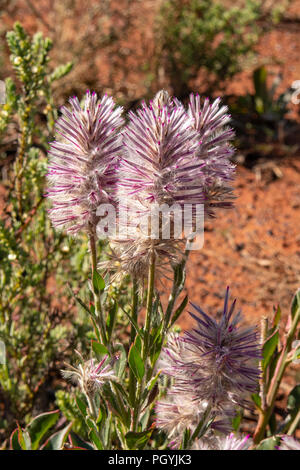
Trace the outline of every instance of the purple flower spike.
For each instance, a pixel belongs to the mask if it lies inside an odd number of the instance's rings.
[[[70,99],[70,108],[65,107],[61,109],[62,115],[56,123],[56,133],[57,139],[50,145],[49,156],[48,181],[50,185],[47,194],[53,205],[50,211],[50,216],[54,226],[61,229],[66,229],[69,234],[76,234],[81,230],[94,232],[97,221],[96,210],[100,203],[111,202],[114,195],[115,169],[120,156],[121,144],[118,129],[123,125],[122,108],[116,107],[113,99],[106,96],[99,101],[96,94],[87,90],[82,108],[76,95]]]
[[[161,91],[155,97],[151,107],[143,103],[142,108],[135,113],[129,113],[130,122],[124,133],[124,150],[125,154],[120,168],[119,195],[120,199],[125,196],[127,200],[138,200],[144,206],[144,210],[149,210],[151,204],[156,203],[161,204],[166,203],[170,204],[199,203],[204,202],[203,189],[197,182],[201,175],[202,164],[197,160],[195,156],[198,145],[198,132],[192,128],[193,121],[187,114],[182,104],[177,101],[173,101],[165,91]]]
[[[261,352],[255,328],[251,327],[240,327],[238,324],[241,318],[240,311],[234,316],[235,300],[229,308],[229,289],[227,288],[223,312],[219,321],[207,315],[201,308],[193,304],[196,314],[189,312],[197,323],[197,327],[175,341],[172,337],[162,355],[161,362],[163,373],[172,376],[176,379],[174,387],[177,393],[186,393],[192,390],[195,397],[200,401],[204,400],[209,401],[211,406],[216,410],[223,410],[225,415],[232,414],[234,404],[247,408],[250,404],[247,399],[249,395],[257,390],[260,373],[258,366],[258,361],[261,356]]]
[[[162,89],[149,104],[143,103],[139,111],[129,113],[130,122],[123,131],[123,148],[118,177],[118,197],[120,208],[127,207],[129,215],[121,229],[121,233],[126,233],[126,237],[114,245],[115,266],[122,272],[129,272],[139,279],[145,278],[148,268],[150,249],[154,250],[158,266],[167,266],[171,263],[175,264],[181,261],[186,241],[191,233],[180,234],[174,233],[165,237],[163,227],[158,236],[150,238],[150,234],[136,227],[137,220],[150,221],[155,207],[175,207],[180,217],[188,206],[202,205],[206,215],[213,215],[216,206],[231,207],[231,189],[227,183],[233,176],[234,166],[228,161],[234,150],[227,142],[233,137],[232,130],[225,127],[229,119],[225,113],[226,107],[219,108],[219,99],[210,106],[207,100],[201,110],[199,95],[192,98],[187,112],[182,103]],[[196,221],[196,210],[191,215],[192,222]],[[205,113],[200,119],[196,116],[201,112]],[[114,269],[112,262],[107,269]]]
[[[219,207],[227,208],[232,206],[230,200],[233,199],[232,190],[229,183],[233,179],[235,171],[235,167],[229,159],[233,156],[235,149],[229,142],[234,138],[234,132],[228,125],[230,121],[231,117],[226,106],[221,106],[221,99],[217,98],[211,105],[207,97],[202,105],[200,96],[191,94],[188,109],[188,115],[193,121],[193,127],[198,133],[200,144],[198,151],[198,158],[203,163],[202,172],[202,181],[206,197],[208,202],[207,213],[214,216],[214,208]]]

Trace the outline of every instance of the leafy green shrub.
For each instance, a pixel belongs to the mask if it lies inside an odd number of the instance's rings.
[[[263,8],[262,2],[257,0],[248,0],[241,2],[227,5],[222,1],[200,0],[176,0],[162,2],[162,7],[157,23],[157,68],[163,70],[167,81],[177,96],[182,99],[186,97],[193,88],[192,80],[196,79],[200,73],[202,91],[221,90],[229,79],[241,71],[254,52],[254,47],[257,43],[263,27],[260,23],[262,19],[265,25],[277,19],[280,12],[276,7],[267,13]]]
[[[74,312],[72,296],[65,291],[63,303],[55,303],[49,284],[53,283],[56,289],[60,289],[60,278],[66,276],[66,258],[74,255],[72,263],[84,273],[84,242],[81,251],[77,249],[72,241],[62,235],[56,236],[48,220],[44,197],[44,179],[47,167],[47,149],[57,112],[53,105],[51,88],[53,82],[66,75],[71,69],[71,63],[51,69],[49,65],[49,55],[52,45],[51,41],[38,33],[31,39],[20,24],[16,24],[13,30],[6,35],[11,55],[11,61],[18,81],[10,77],[6,81],[7,102],[0,107],[1,163],[6,166],[2,183],[5,188],[4,205],[0,222],[0,338],[6,345],[6,365],[0,365],[0,397],[6,408],[0,414],[0,429],[6,428],[7,434],[17,419],[21,425],[31,412],[39,411],[42,402],[54,400],[47,393],[55,365],[64,359],[64,351],[71,345],[77,345],[78,331],[82,332],[81,321],[71,321]],[[68,262],[68,272],[72,271]],[[18,142],[14,140],[17,132]]]

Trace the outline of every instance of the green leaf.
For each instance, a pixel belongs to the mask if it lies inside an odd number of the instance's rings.
[[[142,344],[141,337],[138,335],[137,334],[134,344],[135,346],[139,352],[140,354],[142,350]]]
[[[10,449],[13,450],[22,450],[22,448],[19,442],[19,430],[17,427],[13,432],[10,437]]]
[[[118,359],[115,364],[114,369],[119,379],[123,376],[126,366],[127,360],[127,355],[125,349],[123,345],[119,343],[117,343],[114,347],[114,354],[118,354]]]
[[[291,362],[298,361],[299,361],[300,357],[300,344],[298,347],[293,350],[292,349],[292,353]]]
[[[135,375],[137,379],[141,381],[144,375],[145,371],[145,369],[144,364],[139,351],[137,347],[133,344],[130,349],[128,359],[129,365],[131,369]]]
[[[99,437],[95,431],[93,430],[91,430],[89,434],[89,436],[91,440],[95,446],[98,450],[103,450],[103,445]]]
[[[141,417],[140,421],[141,431],[145,431],[147,429],[150,416],[151,409],[150,411],[150,409],[149,406]]]
[[[72,446],[88,450],[94,450],[94,448],[88,443],[83,440],[76,434],[72,431],[71,430],[70,437]]]
[[[295,414],[299,411],[300,407],[300,384],[297,384],[292,390],[289,395],[288,398],[287,403],[287,407],[291,414]]]
[[[273,435],[276,433],[277,425],[276,415],[275,412],[273,412],[270,417],[269,422],[270,433]]]
[[[281,309],[279,305],[278,306],[276,310],[275,310],[273,319],[272,323],[272,327],[275,328],[278,326],[281,318]]]
[[[170,327],[176,322],[187,305],[188,301],[188,295],[185,296],[185,297],[178,308],[176,309],[175,313],[174,313],[170,323]]]
[[[119,392],[122,398],[128,406],[130,406],[129,401],[128,393],[127,392],[124,388],[122,384],[118,382],[114,382],[114,386]]]
[[[157,381],[161,372],[162,371],[158,371],[158,372],[155,377],[151,378],[147,384],[143,393],[142,398],[143,403],[146,399],[148,395],[153,389],[157,383]]]
[[[297,312],[300,308],[300,289],[298,289],[295,294],[292,301],[291,308],[291,314],[293,320]]]
[[[238,411],[232,421],[232,427],[234,432],[238,432],[242,421],[243,415],[243,414],[240,410],[239,413]]]
[[[27,427],[31,439],[32,445],[32,450],[38,449],[40,441],[44,437],[47,432],[57,421],[59,417],[59,410],[54,410],[56,411],[44,413],[37,416],[31,421]]]
[[[273,354],[275,351],[277,347],[279,338],[279,332],[277,328],[272,335],[266,340],[263,346],[263,370],[265,370],[268,365],[269,364]]]
[[[144,337],[144,333],[143,332],[138,326],[135,320],[130,316],[126,310],[122,308],[122,310],[125,314],[128,319],[133,327],[135,328],[137,334],[139,334],[142,338]]]
[[[99,292],[103,291],[105,287],[105,283],[103,278],[102,277],[98,272],[99,271],[94,270],[93,275],[93,280],[92,278],[93,283],[93,287],[95,292]]]
[[[68,74],[71,70],[73,66],[73,62],[68,62],[68,63],[64,65],[60,65],[55,68],[55,69],[51,74],[49,78],[50,82],[61,79],[62,78]]]
[[[184,432],[182,441],[180,447],[180,449],[186,449],[189,443],[191,435],[190,429],[186,428]]]
[[[157,371],[159,372],[150,380],[146,386],[146,388],[148,391],[149,393],[152,390],[158,379],[161,373],[161,371]]]
[[[104,355],[108,355],[108,351],[106,347],[102,344],[97,342],[98,341],[92,341],[92,349],[96,356],[98,360],[104,359],[103,358]]]
[[[108,382],[102,386],[102,394],[106,401],[108,405],[109,410],[113,413],[119,417],[126,426],[130,425],[130,417],[129,410],[125,409],[123,400],[122,396],[119,392],[119,390],[112,386]],[[103,424],[106,425],[106,423]]]
[[[84,419],[85,417],[86,419],[87,411],[87,406],[80,397],[76,396],[75,398],[77,406],[79,409]]]
[[[280,439],[279,437],[273,436],[272,437],[265,439],[258,444],[258,446],[256,446],[255,450],[275,450],[275,446],[279,445]]]
[[[125,436],[126,442],[130,450],[134,449],[138,449],[139,450],[143,449],[149,440],[151,436],[152,432],[152,430],[145,430],[147,431],[139,432],[131,432],[133,431],[128,432]]]
[[[108,337],[108,340],[110,340],[115,323],[117,315],[118,309],[118,305],[116,301],[113,301],[113,305],[111,307],[108,312],[106,323],[106,329]]]
[[[19,425],[18,428],[18,441],[20,446],[22,450],[31,450],[31,441],[29,433],[25,430],[22,430]]]
[[[65,427],[61,430],[54,434],[48,439],[46,445],[42,448],[45,450],[62,450],[71,430],[73,423],[71,422]]]
[[[260,396],[256,393],[255,393],[251,395],[251,397],[254,403],[259,410],[261,410],[261,400]]]

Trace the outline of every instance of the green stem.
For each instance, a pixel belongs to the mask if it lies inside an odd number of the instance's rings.
[[[266,381],[263,365],[263,357],[260,362],[260,369],[261,373],[260,384],[260,390],[261,406],[262,410],[266,410],[266,386],[265,379]],[[264,316],[261,321],[261,336],[260,340],[261,344],[262,349],[267,338],[268,326],[268,319]]]
[[[94,399],[89,393],[85,393],[87,399],[90,412],[92,417],[93,417],[96,421],[98,417],[97,410],[94,400]]]
[[[105,323],[104,319],[99,291],[93,288],[93,291],[95,307],[95,314],[99,322],[101,340],[105,346],[108,346],[108,342],[106,332]],[[95,234],[91,232],[90,237],[90,247],[91,251],[92,269],[92,279],[94,276],[94,274],[97,270],[97,258],[96,241]]]
[[[22,127],[22,131],[19,150],[16,160],[15,166],[16,172],[16,182],[15,180],[16,195],[18,204],[19,218],[22,223],[23,219],[23,215],[22,194],[22,184],[23,174],[24,158],[26,149],[28,134],[28,116],[27,111],[24,116]]]
[[[155,253],[152,249],[149,268],[148,281],[147,299],[146,308],[146,314],[144,334],[144,341],[142,351],[142,357],[145,363],[148,355],[150,342],[151,322],[151,318],[153,303],[154,288],[155,274]]]
[[[260,414],[258,423],[253,439],[254,443],[258,444],[264,437],[266,428],[272,415],[278,390],[288,363],[288,354],[298,325],[300,320],[300,309],[299,307],[295,314],[282,351],[279,358],[272,380],[270,384],[268,393],[266,398],[267,404],[267,408]]]
[[[144,339],[142,347],[142,358],[145,365],[145,372],[143,380],[139,381],[137,385],[137,390],[135,403],[133,415],[132,428],[133,431],[136,431],[138,427],[140,413],[141,411],[141,402],[145,378],[147,377],[148,365],[148,361],[147,361],[149,350],[150,344],[151,322],[151,318],[153,303],[154,288],[155,278],[155,253],[152,246],[149,268],[148,279],[147,299],[146,304],[146,313],[144,333]]]
[[[289,426],[289,428],[287,432],[287,435],[293,435],[295,432],[297,428],[300,421],[300,410],[299,410],[295,417],[292,421]]]
[[[203,415],[202,419],[201,419],[192,435],[187,444],[187,448],[190,448],[193,443],[195,439],[200,438],[205,434],[209,421],[211,418],[212,405],[209,402],[208,405]]]
[[[132,308],[131,315],[135,323],[137,324],[138,316],[138,283],[136,279],[137,278],[133,278],[132,297]],[[130,337],[131,343],[133,343],[136,335],[136,333],[135,329],[133,325],[131,325],[131,330]]]
[[[164,319],[164,329],[165,333],[168,330],[170,321],[175,303],[182,290],[184,286],[185,280],[185,267],[188,257],[189,253],[186,249],[184,257],[182,261],[178,267],[174,271],[174,278],[173,282],[172,291],[169,297],[166,311]],[[176,278],[179,276],[179,279]]]
[[[138,316],[138,283],[136,279],[137,278],[133,278],[132,295],[132,305],[131,316],[135,323],[136,324],[137,324]],[[134,403],[135,397],[136,385],[136,378],[132,370],[130,368],[129,375],[129,396],[131,403]],[[134,343],[136,335],[136,331],[134,325],[131,325],[130,342],[132,344]],[[132,421],[132,427],[133,425],[133,419]]]

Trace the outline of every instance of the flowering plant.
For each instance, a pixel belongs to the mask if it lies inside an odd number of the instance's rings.
[[[272,324],[263,318],[260,335],[257,326],[241,325],[241,313],[235,313],[236,302],[229,304],[229,288],[226,289],[223,312],[207,314],[200,306],[188,303],[188,296],[182,297],[185,281],[185,267],[195,239],[203,234],[203,217],[215,217],[221,209],[232,207],[234,195],[231,185],[236,170],[231,160],[234,150],[231,142],[234,136],[228,111],[219,98],[212,102],[192,93],[186,106],[162,89],[152,100],[126,116],[112,98],[88,91],[82,101],[75,96],[60,111],[55,128],[55,137],[48,149],[47,198],[49,218],[55,228],[53,255],[68,233],[74,252],[89,251],[90,260],[87,289],[78,289],[78,276],[83,284],[86,279],[80,268],[76,275],[69,269],[72,297],[91,322],[90,330],[83,330],[91,344],[82,342],[79,353],[75,348],[61,375],[72,384],[72,403],[57,399],[64,417],[61,423],[59,410],[37,415],[12,433],[9,445],[13,449],[61,449],[65,448],[106,449],[163,449],[167,448],[200,450],[295,449],[300,444],[293,438],[299,423],[299,385],[289,395],[287,414],[282,422],[274,424],[274,406],[281,380],[290,363],[299,359],[298,334],[300,315],[300,292],[295,293],[287,326],[282,335],[280,308],[275,312]],[[28,199],[23,194],[24,157],[35,134],[33,111],[23,116],[19,155],[16,164],[14,211],[21,214],[24,204],[29,208]],[[187,306],[196,325],[191,331],[179,332],[176,322]],[[48,43],[29,44],[23,29],[16,30],[32,53],[40,46],[42,63],[47,62]],[[25,98],[19,98],[20,110],[24,112],[31,90],[23,61],[16,67],[21,76],[25,73]],[[242,417],[248,413],[258,418],[250,436],[245,434]],[[52,113],[49,122],[50,129],[55,116],[47,82],[41,89],[47,96]],[[9,388],[9,368],[4,366],[0,378]],[[159,284],[170,294],[166,303],[159,297]],[[46,77],[43,72],[31,82],[36,86]],[[17,230],[24,231],[29,223],[21,219]],[[6,338],[11,334],[13,321],[10,316]],[[15,40],[11,36],[11,48],[17,56]],[[44,308],[50,304],[41,299],[40,306]]]

